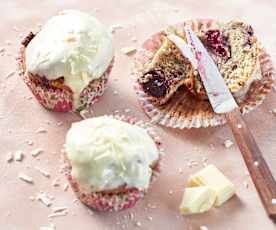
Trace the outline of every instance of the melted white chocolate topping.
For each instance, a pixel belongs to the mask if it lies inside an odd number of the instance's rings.
[[[137,126],[106,116],[102,116],[81,121],[73,124],[66,136],[65,150],[72,167],[72,175],[75,177],[82,187],[92,192],[110,190],[115,189],[123,185],[137,188],[144,191],[148,188],[152,174],[151,165],[159,159],[159,152],[154,141],[148,134],[146,130]]]
[[[100,78],[107,69],[111,62],[113,57],[113,48],[111,35],[97,19],[87,14],[74,10],[65,10],[53,17],[44,25],[39,33],[31,40],[26,49],[25,57],[27,70],[33,74],[45,77],[49,80],[53,80],[64,76],[65,81],[64,83],[70,87],[74,94],[74,108],[80,107],[79,97],[81,92],[88,83],[94,79]]]

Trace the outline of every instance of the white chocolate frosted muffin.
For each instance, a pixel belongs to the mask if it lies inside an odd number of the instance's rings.
[[[59,83],[55,82],[54,86],[61,84],[69,88],[72,92],[72,102],[73,110],[78,108],[83,105],[81,98],[82,91],[93,81],[101,79],[112,63],[114,53],[111,34],[106,29],[96,18],[87,14],[74,10],[64,10],[57,15],[51,18],[33,38],[28,43],[25,48],[24,57],[25,71],[33,77],[45,79],[48,83],[62,79]]]
[[[139,196],[148,189],[150,183],[156,166],[160,156],[160,151],[155,140],[148,134],[147,130],[142,128],[114,118],[106,116],[102,116],[81,121],[73,124],[66,136],[65,147],[66,157],[70,166],[70,180],[76,182],[78,189],[77,193],[82,192],[90,194],[91,197],[96,194],[104,194],[108,193],[113,195],[124,194],[124,196],[128,195],[129,191],[135,191]],[[76,191],[74,183],[71,183],[74,190]],[[93,205],[87,204],[95,208]]]

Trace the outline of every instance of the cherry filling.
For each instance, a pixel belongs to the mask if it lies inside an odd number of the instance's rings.
[[[228,45],[226,37],[218,30],[208,30],[205,35],[206,37],[206,44],[211,51],[218,56],[225,58],[231,57],[229,56],[230,52],[229,45]]]
[[[159,70],[151,70],[144,74],[143,78],[148,80],[147,81],[142,83],[143,90],[148,94],[154,97],[155,97],[159,98],[165,96],[168,88],[167,82],[164,75],[163,71]]]

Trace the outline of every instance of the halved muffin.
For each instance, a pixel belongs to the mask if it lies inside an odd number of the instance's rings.
[[[147,191],[152,181],[159,171],[159,163],[161,151],[160,146],[160,142],[153,132],[146,128],[141,122],[137,122],[131,118],[115,117],[102,116],[84,120],[73,124],[66,137],[65,148],[65,155],[67,168],[66,174],[72,188],[80,200],[86,205],[98,211],[116,211],[132,207]]]
[[[252,27],[242,22],[232,21],[227,23],[216,23],[210,28],[202,27],[199,31],[195,31],[198,36],[201,40],[218,67],[227,85],[232,93],[238,95],[240,91],[244,89],[255,77],[254,75],[258,66],[258,59],[260,51],[259,45],[253,31]],[[162,40],[162,44],[158,51],[155,53],[154,57],[143,73],[139,76],[138,81],[141,86],[152,102],[159,105],[166,103],[172,96],[180,86],[184,86],[190,90],[196,97],[202,100],[208,98],[195,66],[191,62],[189,58],[185,57],[182,53],[168,37],[173,33],[186,42],[186,36],[184,30],[173,30],[169,29],[162,32],[163,36]]]

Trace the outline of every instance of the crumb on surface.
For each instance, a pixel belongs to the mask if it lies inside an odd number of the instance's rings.
[[[50,178],[50,174],[46,171],[40,168],[36,167],[34,168],[39,171],[41,174],[47,178]]]
[[[50,214],[49,216],[48,214],[48,218],[52,218],[56,217],[65,216],[69,213],[67,212],[69,211],[65,210],[60,212]]]
[[[45,128],[41,127],[40,127],[34,132],[37,133],[46,133],[47,131]]]
[[[130,47],[123,47],[121,50],[121,52],[127,55],[131,55],[132,53],[136,52],[136,47],[132,46],[128,46]]]
[[[33,179],[29,176],[23,173],[19,173],[18,176],[18,178],[25,182],[30,183],[28,184],[33,184],[34,183]]]
[[[224,145],[226,148],[230,148],[234,143],[229,139],[228,139],[224,141]]]
[[[5,77],[7,79],[15,75],[16,72],[15,71],[11,71],[7,73]]]
[[[111,25],[110,28],[111,33],[115,33],[117,30],[125,28],[122,26],[124,25],[118,24],[113,24],[115,25]]]
[[[40,201],[42,203],[46,206],[48,207],[52,205],[51,199],[50,198],[47,194],[43,193],[39,193],[36,198],[36,200]]]
[[[9,163],[11,163],[13,160],[14,159],[13,154],[12,152],[8,152],[6,155],[6,161]]]
[[[21,162],[23,160],[24,156],[23,151],[19,150],[14,153],[14,157],[15,161],[17,161]]]
[[[37,148],[35,149],[30,152],[33,157],[36,157],[45,151],[41,148]]]

